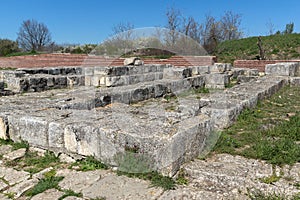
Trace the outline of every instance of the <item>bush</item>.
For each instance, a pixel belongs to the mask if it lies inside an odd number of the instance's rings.
[[[0,56],[5,56],[9,54],[18,52],[21,50],[18,47],[18,46],[17,42],[7,39],[0,39]]]

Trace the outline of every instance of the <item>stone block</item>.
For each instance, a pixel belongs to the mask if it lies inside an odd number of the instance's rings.
[[[212,73],[214,74],[209,74],[205,75],[205,87],[210,88],[216,88],[220,89],[225,88],[225,85],[229,83],[230,79],[229,81],[229,76],[226,74]]]
[[[193,66],[192,69],[192,75],[201,75],[210,73],[210,67],[208,66]]]
[[[203,75],[198,76],[200,75],[188,78],[187,79],[190,83],[191,87],[204,87],[205,85],[205,76]]]
[[[92,67],[85,67],[84,70],[84,75],[87,76],[93,76],[94,74],[94,68]]]
[[[299,86],[300,86],[300,77],[292,77],[290,78],[290,82],[292,85]]]
[[[65,124],[57,122],[51,122],[49,123],[48,134],[48,139],[49,147],[52,148],[58,148],[62,149],[64,146],[64,126]]]
[[[9,132],[9,138],[16,142],[20,142],[22,140],[26,141],[30,144],[34,146],[38,146],[47,147],[48,145],[48,126],[47,122],[43,118],[30,116],[9,116],[8,118]]]
[[[237,79],[237,83],[244,83],[249,82],[253,80],[257,80],[258,78],[258,76],[238,76]]]
[[[130,77],[126,76],[115,76],[113,77],[106,77],[105,82],[105,86],[110,87],[120,86],[124,85],[128,85],[130,82]]]
[[[232,67],[232,65],[228,63],[215,63],[215,64],[209,67],[210,68],[210,72],[213,73],[223,73],[227,71],[230,71]]]
[[[99,157],[100,149],[101,148],[99,144],[100,143],[99,138],[99,129],[96,128],[86,123],[78,123],[76,124],[71,124],[66,126],[65,129],[64,134],[64,138],[65,146],[66,150],[72,153],[75,153],[86,156],[92,156]]]
[[[147,82],[156,80],[156,74],[154,73],[148,73],[144,75],[144,81]]]
[[[266,65],[265,70],[266,75],[270,75],[287,76],[296,76],[299,67],[299,63],[294,62],[292,63],[286,63],[268,64]]]
[[[164,70],[163,77],[165,79],[183,79],[189,77],[193,76],[192,75],[192,69],[190,68],[167,68]]]
[[[0,115],[0,138],[5,140],[9,139],[8,130],[8,124],[7,117],[3,115]]]
[[[91,85],[93,86],[97,86],[95,87],[100,86],[100,81],[98,76],[92,76],[91,79]]]
[[[106,67],[100,67],[96,66],[98,67],[94,67],[94,75],[106,75]]]
[[[85,76],[85,84],[83,85],[87,86],[91,86],[92,84],[92,76]]]
[[[128,75],[136,75],[143,74],[144,73],[144,69],[143,66],[128,66]]]

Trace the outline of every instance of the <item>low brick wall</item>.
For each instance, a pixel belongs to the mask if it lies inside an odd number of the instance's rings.
[[[257,69],[261,72],[264,72],[265,70],[265,66],[268,64],[273,64],[285,62],[300,62],[300,59],[296,60],[238,60],[234,61],[234,67],[241,68],[248,68]]]
[[[0,57],[0,68],[22,68],[45,67],[73,66],[123,66],[124,58],[109,58],[101,56],[91,56],[79,54],[43,54],[39,55],[18,56],[14,57]],[[168,59],[143,59],[145,64],[170,64],[176,66],[207,66],[213,65],[216,61],[216,57],[212,56],[174,56]]]

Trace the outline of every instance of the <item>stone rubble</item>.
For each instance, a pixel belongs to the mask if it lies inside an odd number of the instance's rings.
[[[185,163],[182,167],[182,171],[188,181],[188,185],[177,185],[175,190],[164,191],[160,188],[152,187],[149,181],[142,180],[134,178],[129,178],[125,176],[118,176],[110,170],[96,170],[83,172],[65,168],[57,168],[56,176],[61,176],[65,178],[59,183],[60,190],[54,189],[49,189],[32,197],[31,200],[57,199],[64,195],[64,190],[70,190],[83,196],[77,197],[71,196],[64,199],[73,200],[86,200],[100,198],[109,200],[122,199],[134,200],[143,199],[147,200],[155,199],[162,200],[193,199],[197,200],[216,199],[248,199],[258,191],[266,195],[283,195],[287,198],[300,193],[300,188],[296,186],[300,181],[300,163],[297,163],[293,166],[274,167],[264,161],[244,158],[240,156],[234,156],[226,154],[218,154],[210,157],[206,160],[201,160],[197,159],[193,161]],[[34,187],[44,174],[54,168],[47,168],[40,172],[31,176],[28,172],[20,171],[15,170],[0,164],[0,198],[4,200],[13,195],[15,200],[24,200],[30,199],[24,195],[26,191]],[[266,178],[275,174],[280,177],[279,181],[269,184],[263,183],[262,178]]]

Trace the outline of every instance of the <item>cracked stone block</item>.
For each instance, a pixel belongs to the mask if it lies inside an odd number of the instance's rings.
[[[265,70],[266,75],[271,75],[288,76],[296,76],[298,73],[299,65],[300,64],[296,62],[292,62],[290,63],[284,63],[268,64],[266,65]]]
[[[68,125],[65,127],[64,138],[65,146],[66,150],[72,153],[76,153],[82,155],[99,157],[100,148],[102,148],[98,145],[99,143],[99,129],[94,127],[87,124],[74,124],[72,125]]]
[[[34,187],[38,182],[38,180],[36,179],[28,179],[30,180],[26,180],[19,183],[9,188],[8,190],[4,191],[4,193],[9,194],[9,193],[13,193],[14,194],[14,198],[18,198],[19,197],[23,194],[28,190]]]

